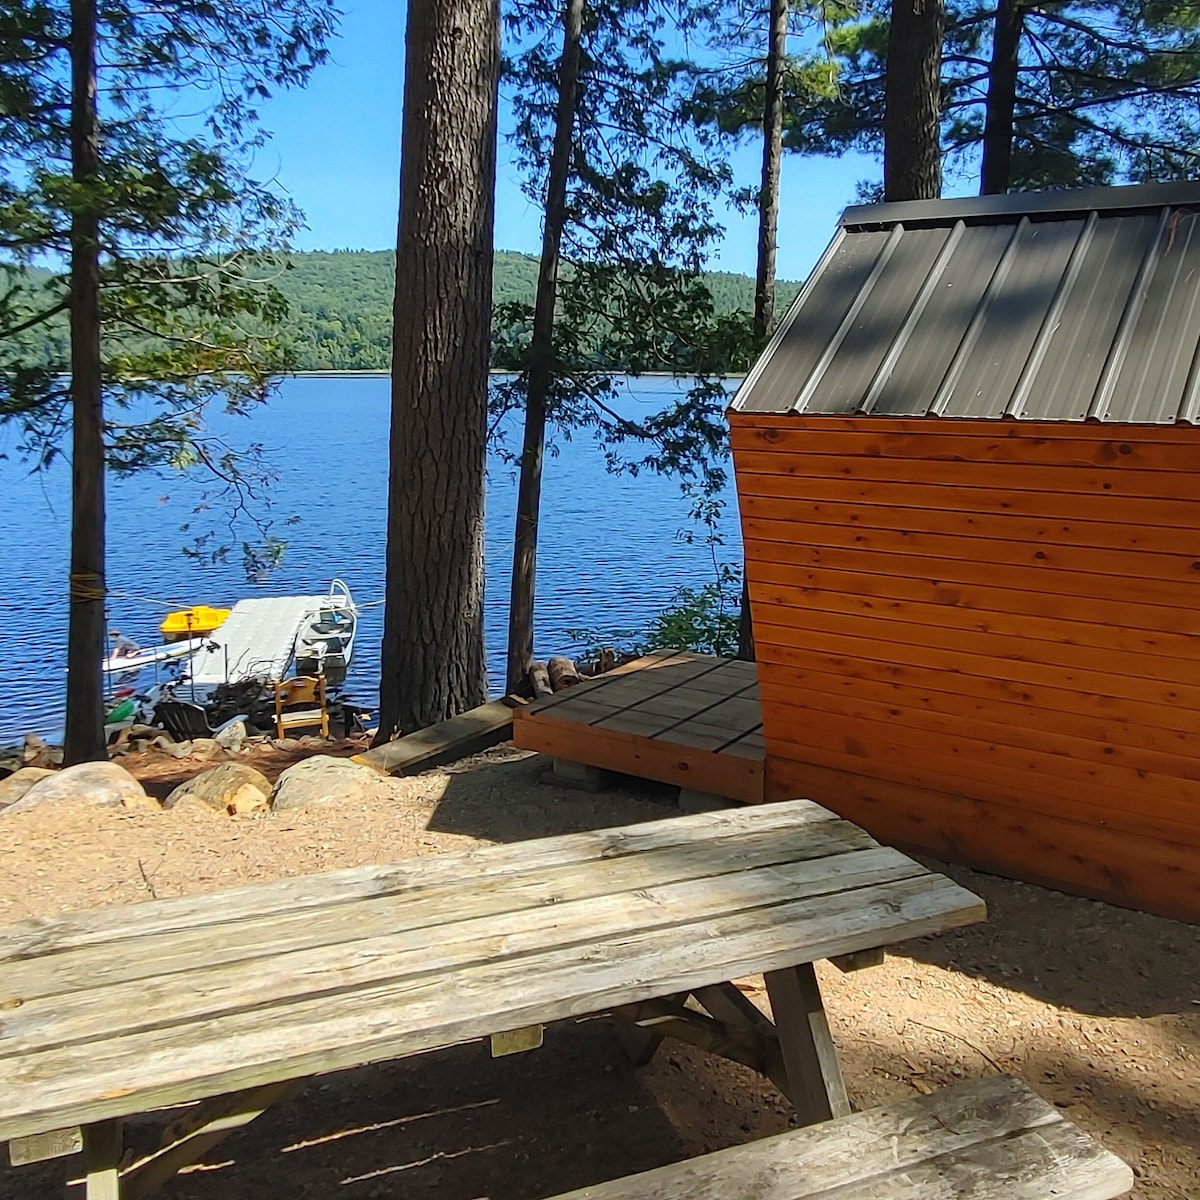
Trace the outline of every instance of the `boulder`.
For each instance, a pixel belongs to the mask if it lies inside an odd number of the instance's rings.
[[[174,738],[165,729],[147,724],[136,723],[128,728],[128,737],[133,738],[143,738],[152,742],[156,742],[163,739],[174,743]]]
[[[79,764],[57,771],[35,783],[22,798],[3,811],[10,813],[68,801],[104,807],[158,807],[157,802],[146,794],[140,783],[120,765],[112,762],[91,762]]]
[[[287,752],[291,752],[301,748],[301,742],[297,739],[285,737],[270,739],[270,745],[277,750]]]
[[[246,783],[241,786],[232,795],[229,800],[228,807],[230,814],[236,816],[247,815],[268,810],[271,806],[271,796],[268,791],[265,795],[257,784]]]
[[[4,779],[0,781],[0,810],[17,802],[38,782],[57,773],[53,769],[38,767],[23,767]]]
[[[191,743],[190,757],[208,761],[223,754],[222,748],[213,738],[196,738]]]
[[[25,735],[22,753],[22,761],[25,766],[33,766],[45,768],[61,764],[62,758],[62,751],[60,747],[51,747],[38,735],[30,733]]]
[[[233,721],[224,727],[215,735],[214,740],[223,749],[231,753],[237,753],[242,747],[246,740],[246,724],[244,718]]]
[[[202,772],[172,791],[166,800],[165,806],[171,808],[180,803],[199,804],[211,810],[224,813],[244,813],[264,810],[270,807],[272,786],[270,782],[262,773],[244,763],[226,762]]]
[[[174,758],[179,759],[188,758],[192,752],[192,743],[189,739],[184,741],[175,743],[166,751]]]
[[[140,740],[153,742],[161,738],[174,742],[172,738],[162,729],[142,723],[135,723],[118,731],[113,745],[117,747]]]
[[[390,780],[371,768],[348,759],[317,755],[294,765],[281,773],[275,788],[273,809],[286,810],[328,803],[356,804],[390,794]]]

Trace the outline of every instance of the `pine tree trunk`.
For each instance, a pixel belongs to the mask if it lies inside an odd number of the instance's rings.
[[[789,10],[789,0],[771,0],[770,27],[766,68],[763,122],[763,161],[759,202],[758,250],[754,321],[755,337],[760,342],[764,341],[774,327],[775,272],[782,147],[783,104],[782,68],[786,60]]]
[[[507,685],[510,692],[521,688],[533,658],[536,560],[547,403],[551,380],[554,325],[561,241],[566,218],[566,199],[576,107],[584,0],[568,0],[564,16],[564,38],[559,70],[559,90],[554,138],[549,171],[541,257],[528,362],[528,376],[523,444],[518,491],[511,588],[507,666]]]
[[[104,725],[103,663],[105,642],[105,464],[100,336],[99,223],[86,202],[76,207],[71,220],[70,298],[71,394],[73,433],[72,468],[72,518],[64,762],[68,764],[107,759]],[[87,187],[97,174],[99,145],[96,90],[96,0],[72,0],[70,45],[72,74],[71,150],[73,182]]]
[[[945,18],[944,0],[893,0],[887,55],[884,128],[884,189],[886,201],[937,198],[941,192],[940,120],[940,71]]]
[[[401,179],[394,315],[386,592],[382,657],[379,741],[435,723],[483,702],[488,694],[483,632],[483,533],[499,40],[498,0],[427,0],[408,6]]]
[[[767,53],[763,118],[763,161],[759,199],[758,251],[754,319],[755,341],[763,344],[774,328],[775,276],[782,149],[783,102],[782,69],[787,53],[789,0],[771,0],[769,40]],[[753,628],[748,586],[744,575],[738,631],[737,658],[752,662],[755,658]]]
[[[1024,15],[1020,0],[999,0],[995,21],[988,86],[981,172],[981,194],[1002,194],[1008,192],[1011,176],[1012,148],[1020,44],[1023,31]]]

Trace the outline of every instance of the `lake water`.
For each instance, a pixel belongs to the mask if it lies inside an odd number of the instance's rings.
[[[108,579],[110,624],[146,646],[159,643],[158,624],[167,609],[200,603],[227,605],[254,594],[320,593],[334,575],[346,580],[363,609],[346,691],[365,707],[377,704],[382,605],[386,519],[389,380],[369,376],[289,379],[269,405],[233,427],[242,441],[259,441],[269,448],[280,477],[273,491],[276,528],[288,544],[282,566],[261,584],[247,583],[239,552],[215,567],[190,560],[180,550],[198,490],[181,478],[145,475],[110,482],[108,505]],[[679,536],[689,528],[688,507],[675,480],[644,474],[634,478],[608,474],[601,451],[585,436],[559,445],[546,461],[538,561],[537,654],[573,653],[583,649],[567,631],[587,628],[603,633],[642,628],[684,587],[713,579],[710,549]],[[32,730],[48,735],[62,728],[65,681],[66,599],[70,524],[69,469],[64,463],[35,476],[10,457],[0,461],[0,746]],[[486,534],[486,633],[492,690],[502,688],[516,485],[513,470],[494,454],[489,457]],[[629,415],[652,413],[679,384],[667,378],[629,381],[623,403]],[[741,557],[736,511],[731,494],[721,528],[727,561]],[[0,427],[0,454],[11,451],[11,436]],[[293,514],[301,521],[284,528],[283,519]]]

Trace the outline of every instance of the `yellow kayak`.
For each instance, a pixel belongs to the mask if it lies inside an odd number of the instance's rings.
[[[203,604],[188,609],[171,612],[161,623],[160,628],[165,640],[169,642],[210,634],[222,625],[229,615],[231,610],[226,608],[214,608]]]

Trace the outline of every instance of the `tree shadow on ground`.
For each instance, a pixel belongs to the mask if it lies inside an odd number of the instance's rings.
[[[507,761],[470,759],[445,769],[448,774],[445,790],[427,824],[431,832],[471,836],[493,842],[507,843],[643,822],[678,815],[678,788],[632,777],[614,775],[601,793],[590,793],[563,783],[554,776],[550,759],[516,750]],[[527,786],[537,780],[541,786]]]
[[[161,1193],[163,1200],[257,1200],[278,1194],[292,1200],[411,1200],[422,1197],[449,1200],[535,1200],[786,1130],[789,1110],[769,1086],[747,1070],[674,1045],[662,1049],[648,1068],[633,1068],[624,1057],[606,1018],[560,1023],[547,1028],[542,1049],[494,1060],[483,1042],[321,1077],[209,1152],[202,1168],[177,1177]],[[33,1200],[61,1194],[63,1161],[12,1172],[0,1164],[0,1192],[9,1200]],[[170,1114],[140,1118],[130,1125],[126,1138],[147,1149],[153,1146]],[[81,1165],[72,1159],[66,1169],[76,1179]]]
[[[1168,1014],[1200,1015],[1200,926],[1190,925],[925,858],[925,865],[950,876],[986,901],[989,915],[986,923],[904,944],[896,949],[920,961],[962,972],[1057,1005],[1091,1015],[1149,1017]]]
[[[1193,1173],[1191,1182],[1200,1187],[1200,1103],[1193,1094],[1192,1103],[1165,1100],[1155,1085],[1116,1075],[1096,1059],[1076,1054],[1069,1058],[1035,1050],[1024,1063],[1021,1074],[1033,1087],[1055,1103],[1067,1118],[1101,1139],[1107,1147],[1133,1165],[1139,1175],[1164,1183],[1171,1177],[1181,1184],[1185,1172]],[[1196,1196],[1194,1189],[1183,1189],[1179,1196]]]
[[[1119,1061],[1120,1053],[1098,1051],[1082,1038],[1070,1041],[1038,1037],[998,1063],[1003,1072],[1020,1078],[1064,1115],[1132,1165],[1141,1179],[1132,1196],[1164,1196],[1186,1200],[1200,1193],[1200,1102],[1185,1080],[1194,1073],[1194,1061],[1176,1060],[1176,1070],[1158,1068],[1152,1076]],[[871,1104],[890,1103],[914,1095],[913,1077],[905,1061],[935,1062],[916,1076],[923,1090],[951,1087],[964,1080],[995,1075],[997,1068],[963,1040],[956,1045],[957,1053],[935,1054],[936,1041],[921,1038],[922,1029],[891,1029],[873,1022],[870,1038],[852,1039],[841,1055],[851,1093]]]

